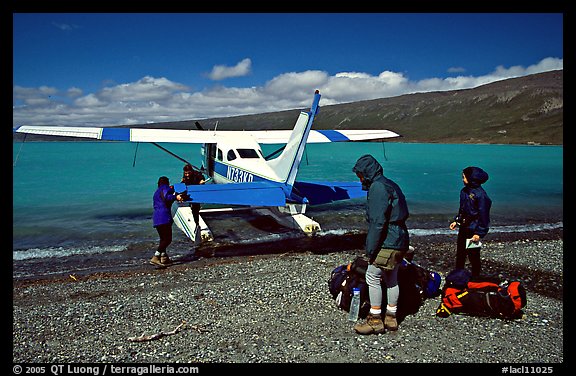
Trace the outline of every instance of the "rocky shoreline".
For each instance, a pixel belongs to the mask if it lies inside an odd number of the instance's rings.
[[[36,280],[13,281],[13,316],[12,337],[13,363],[181,363],[185,364],[218,363],[318,363],[457,364],[474,363],[508,365],[544,363],[559,371],[566,366],[564,354],[563,285],[563,235],[561,231],[494,236],[485,242],[482,254],[484,274],[522,281],[526,288],[528,302],[521,319],[507,320],[453,315],[445,319],[434,316],[440,298],[426,300],[417,313],[408,316],[402,321],[398,332],[360,337],[354,332],[345,312],[338,309],[328,291],[327,280],[335,267],[353,260],[362,250],[317,253],[313,251],[223,258],[203,257],[191,262],[159,270],[152,267],[135,270]],[[445,276],[452,268],[455,250],[455,237],[419,237],[411,241],[416,249],[415,262]]]

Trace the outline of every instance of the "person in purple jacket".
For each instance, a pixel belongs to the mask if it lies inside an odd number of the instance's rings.
[[[171,207],[175,200],[181,201],[182,197],[176,194],[174,190],[170,185],[168,177],[162,175],[158,181],[158,187],[153,196],[153,217],[152,215],[153,226],[157,231],[160,239],[158,247],[153,257],[151,258],[150,263],[160,266],[165,266],[171,262],[167,252],[167,247],[172,243],[172,229],[173,221]]]
[[[478,167],[471,166],[466,168],[462,171],[462,179],[464,186],[460,192],[459,210],[453,221],[450,223],[449,228],[453,230],[459,227],[457,241],[456,264],[456,269],[464,269],[466,258],[470,260],[472,277],[476,277],[480,275],[481,270],[480,247],[467,248],[467,239],[471,239],[471,242],[476,243],[488,233],[490,222],[490,211],[492,202],[486,192],[481,185],[485,183],[489,177],[487,173],[482,169]]]

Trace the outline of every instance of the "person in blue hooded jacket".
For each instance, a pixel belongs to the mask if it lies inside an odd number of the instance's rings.
[[[167,252],[167,247],[172,243],[172,230],[173,220],[171,210],[172,205],[175,200],[182,200],[181,196],[176,194],[173,188],[169,183],[169,178],[165,176],[161,176],[158,181],[158,187],[153,196],[153,217],[152,215],[153,226],[157,231],[160,239],[158,247],[155,253],[149,262],[159,266],[165,266],[171,262]]]
[[[399,328],[396,320],[397,304],[399,295],[398,276],[398,269],[404,254],[409,250],[409,236],[406,221],[410,215],[404,194],[397,184],[383,175],[383,169],[379,162],[371,155],[364,155],[358,159],[353,169],[362,184],[362,189],[367,191],[366,219],[368,223],[368,228],[365,246],[365,253],[368,260],[368,265],[366,273],[370,305],[370,309],[365,323],[357,323],[353,329],[360,334],[379,334],[386,330],[393,331]],[[387,291],[387,303],[384,320],[382,320],[382,297],[381,278],[386,283]],[[389,255],[385,264],[381,264],[379,255]]]
[[[462,172],[462,180],[465,186],[460,190],[459,210],[453,221],[450,223],[449,228],[453,230],[459,228],[457,240],[456,263],[456,269],[464,269],[466,258],[470,261],[471,267],[471,275],[475,277],[479,276],[481,271],[480,247],[467,248],[467,239],[471,239],[471,242],[478,243],[480,239],[484,238],[489,231],[490,219],[491,200],[481,185],[485,183],[489,177],[483,169],[473,166],[465,168]]]

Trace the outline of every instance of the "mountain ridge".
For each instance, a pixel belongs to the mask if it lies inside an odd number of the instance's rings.
[[[389,142],[439,143],[537,144],[548,145],[563,145],[563,69],[520,77],[501,80],[469,89],[407,94],[393,97],[322,106],[314,121],[314,129],[387,129],[398,133],[402,137],[385,140]],[[195,122],[200,122],[205,128],[218,122],[218,130],[254,130],[291,129],[301,109],[295,109],[276,112],[228,117],[133,125],[121,127],[143,128],[196,129]]]

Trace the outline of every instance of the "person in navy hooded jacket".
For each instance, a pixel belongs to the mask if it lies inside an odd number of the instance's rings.
[[[150,262],[155,265],[164,266],[170,263],[171,261],[167,253],[167,247],[172,243],[172,230],[173,220],[171,212],[171,208],[175,200],[182,201],[181,195],[175,193],[174,189],[170,185],[169,178],[165,176],[161,176],[158,181],[158,187],[153,196],[153,217],[152,215],[153,226],[157,231],[160,239],[158,247]]]
[[[475,247],[467,248],[467,239],[471,239],[472,243],[477,243],[489,232],[491,200],[482,186],[489,178],[488,174],[482,169],[478,167],[471,166],[465,168],[462,172],[462,179],[464,186],[460,192],[459,210],[449,227],[453,230],[459,227],[457,241],[456,264],[456,269],[464,269],[466,258],[470,261],[472,278],[480,275],[481,270],[480,247]]]

